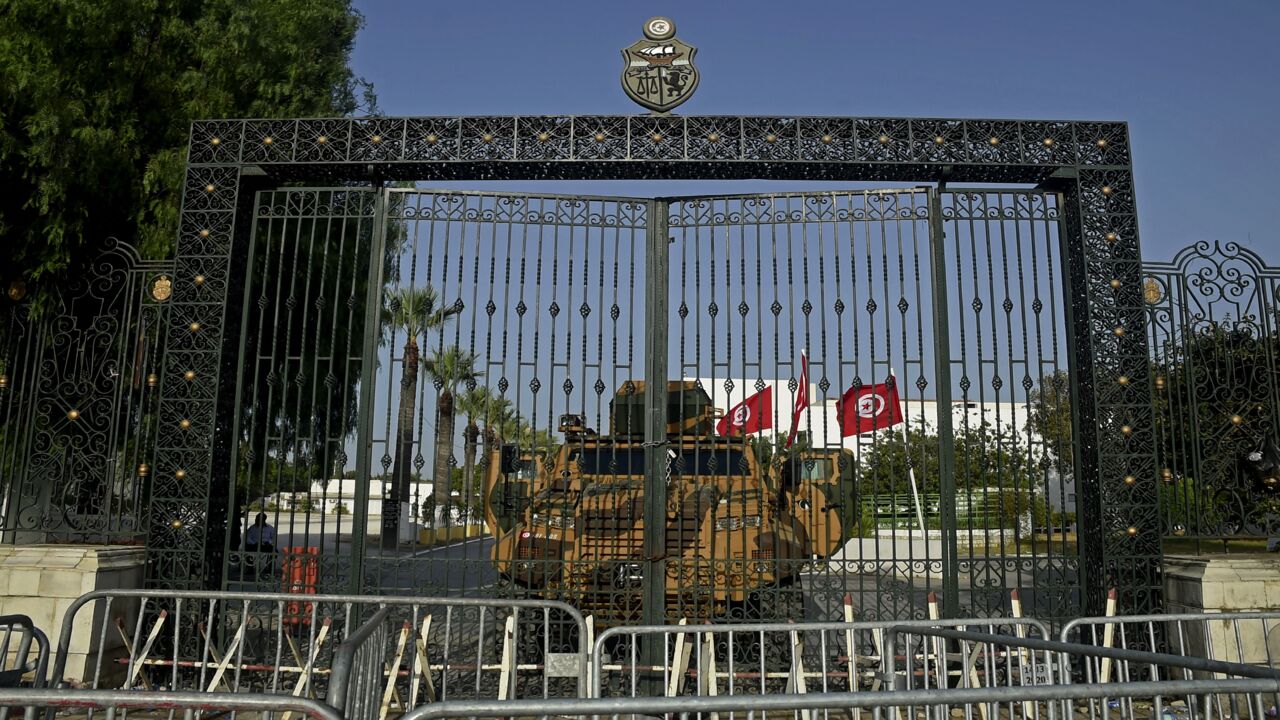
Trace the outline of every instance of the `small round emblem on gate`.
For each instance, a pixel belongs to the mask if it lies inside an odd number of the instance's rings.
[[[675,27],[673,21],[664,17],[654,17],[646,22],[644,28],[644,33],[646,37],[652,40],[665,40],[675,35]]]
[[[169,299],[172,294],[172,281],[167,275],[162,275],[154,280],[151,291],[152,297],[158,302],[163,302]]]

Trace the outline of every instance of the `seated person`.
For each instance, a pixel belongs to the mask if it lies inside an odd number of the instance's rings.
[[[245,534],[245,550],[249,552],[274,552],[274,545],[276,540],[275,529],[266,522],[267,518],[266,514],[261,512],[256,516],[254,524],[250,526]]]

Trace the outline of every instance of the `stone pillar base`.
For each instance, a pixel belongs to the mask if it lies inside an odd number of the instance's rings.
[[[1258,611],[1280,611],[1280,554],[1220,554],[1191,556],[1165,556],[1164,573],[1167,613],[1212,613]],[[1236,624],[1225,621],[1209,621],[1201,628],[1185,627],[1188,654],[1226,661],[1266,664],[1280,660],[1280,620],[1263,623],[1257,620],[1246,620]]]
[[[142,587],[146,553],[143,547],[127,546],[41,544],[37,545],[0,546],[0,614],[25,614],[48,635],[51,644],[49,665],[52,670],[60,636],[63,617],[76,598],[93,590],[134,589]],[[69,654],[64,678],[51,678],[52,683],[64,680],[80,682],[93,677],[100,647],[104,650],[102,671],[105,678],[124,672],[113,659],[124,656],[123,644],[114,627],[115,618],[123,617],[128,628],[136,619],[138,603],[112,602],[110,619],[105,617],[105,603],[100,602],[80,610],[70,639]]]

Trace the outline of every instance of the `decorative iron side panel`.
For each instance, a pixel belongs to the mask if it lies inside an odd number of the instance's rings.
[[[1199,242],[1180,251],[1171,263],[1144,263],[1143,297],[1146,303],[1153,375],[1149,388],[1155,412],[1162,528],[1166,544],[1182,552],[1262,550],[1264,539],[1280,534],[1280,501],[1277,497],[1276,443],[1280,441],[1280,268],[1266,265],[1256,253],[1233,242]]]
[[[0,529],[10,541],[136,542],[145,531],[157,429],[157,396],[172,280],[171,264],[166,261],[142,261],[131,247],[111,239],[106,250],[64,290],[54,295],[43,313],[26,303],[14,306],[8,314],[5,342],[0,348],[0,487],[3,493]]]
[[[1160,574],[1161,545],[1158,524],[1152,414],[1149,401],[1137,388],[1145,387],[1149,374],[1141,284],[1141,263],[1131,171],[1125,167],[1082,169],[1065,190],[1070,298],[1073,329],[1072,383],[1076,396],[1073,408],[1081,507],[1080,538],[1087,612],[1101,611],[1107,589],[1117,589],[1121,608],[1137,611],[1159,607],[1162,584]],[[1101,137],[1094,143],[1106,147],[1114,143]]]
[[[156,452],[147,543],[149,547],[147,585],[180,589],[204,589],[209,577],[209,533],[213,440],[218,425],[231,419],[217,417],[217,393],[223,390],[222,359],[228,295],[243,279],[230,277],[231,254],[240,182],[239,165],[189,166],[184,186],[178,241],[175,252],[173,289],[166,332],[167,347],[173,351],[161,377]],[[238,139],[228,134],[227,145],[235,148]],[[221,138],[210,147],[222,148]]]

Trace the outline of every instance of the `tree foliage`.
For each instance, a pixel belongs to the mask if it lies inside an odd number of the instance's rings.
[[[1280,388],[1280,339],[1260,332],[1257,323],[1222,320],[1191,324],[1152,349],[1154,353],[1145,387],[1150,390],[1154,419],[1153,437],[1159,466],[1161,502],[1168,532],[1177,535],[1212,535],[1230,531],[1226,525],[1257,524],[1267,514],[1280,510],[1275,499],[1258,493],[1243,474],[1241,459],[1259,448],[1263,439],[1277,437],[1275,397]],[[1043,377],[1030,394],[1028,426],[1053,450],[1072,447],[1069,377],[1063,371]],[[1058,457],[1070,469],[1070,454]]]
[[[1071,475],[1074,460],[1072,447],[1070,377],[1066,370],[1058,370],[1041,377],[1039,383],[1030,392],[1028,402],[1028,429],[1045,444],[1044,458],[1050,462],[1064,475]]]
[[[1156,414],[1158,445],[1164,468],[1170,469],[1174,477],[1195,477],[1209,483],[1238,474],[1240,458],[1259,447],[1261,438],[1275,436],[1273,399],[1280,386],[1280,342],[1263,340],[1253,328],[1228,322],[1206,323],[1184,333],[1160,349],[1161,361],[1153,364],[1153,404]]]
[[[966,500],[971,511],[958,519],[962,529],[978,530],[999,527],[1016,527],[1023,516],[1048,516],[1047,498],[1036,492],[1045,486],[1046,464],[1043,451],[1014,428],[983,421],[979,423],[959,423],[954,430],[954,459],[957,496]],[[864,502],[909,494],[911,489],[910,471],[914,471],[918,492],[924,495],[940,494],[940,474],[941,442],[937,434],[928,425],[909,429],[905,434],[901,430],[882,433],[863,451],[855,466],[860,494]],[[926,526],[937,527],[940,521],[936,516],[925,516]]]
[[[372,111],[372,92],[349,68],[349,58],[361,18],[348,0],[101,0],[9,0],[0,11],[0,169],[0,279],[54,280],[65,270],[93,257],[107,236],[116,236],[137,246],[148,257],[163,257],[170,251],[176,229],[186,138],[192,120],[203,118],[327,116],[350,114],[362,105]]]
[[[981,489],[988,488],[1030,490],[1043,485],[1043,459],[1023,435],[1012,428],[984,421],[979,423],[957,425],[954,430],[954,454],[956,485],[958,489]],[[940,490],[940,440],[931,427],[925,426],[910,429],[904,442],[903,432],[883,433],[862,454],[857,464],[859,483],[863,493],[892,494],[910,492],[908,469],[913,469],[920,492],[935,493]]]

